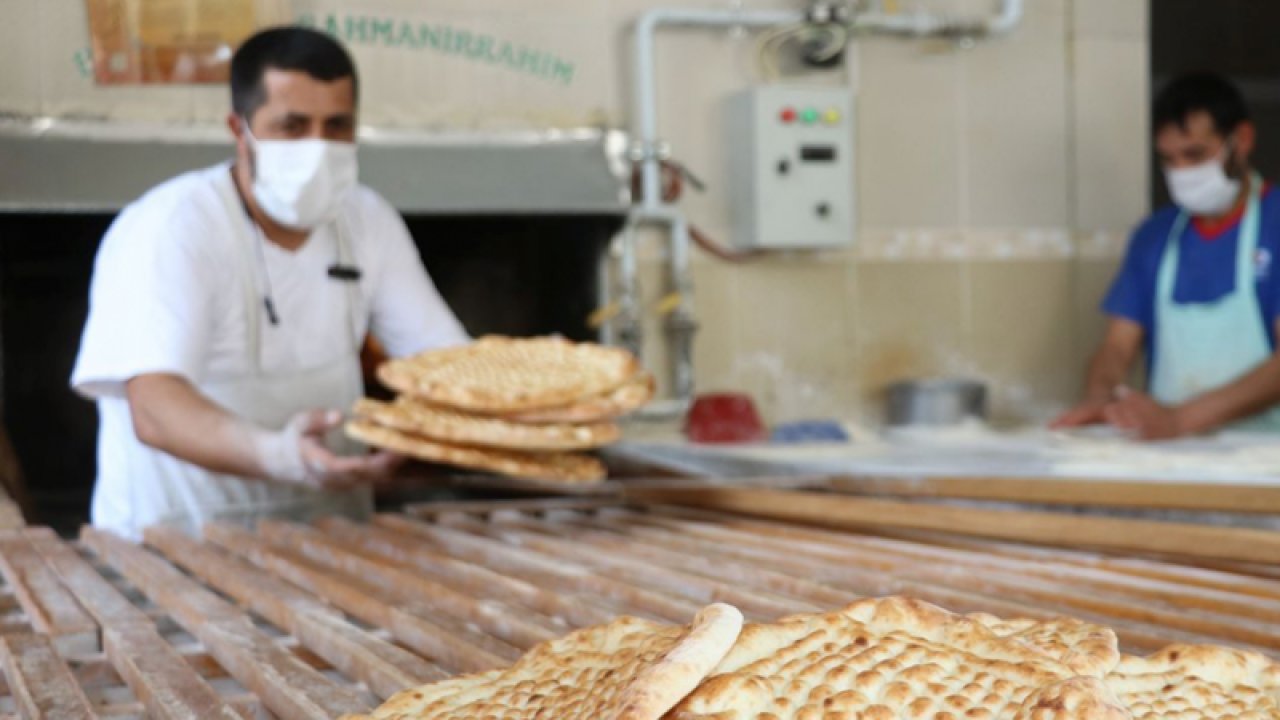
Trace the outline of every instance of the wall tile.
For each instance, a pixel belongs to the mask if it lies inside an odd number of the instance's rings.
[[[974,330],[973,359],[982,379],[987,382],[991,400],[992,420],[1005,423],[1045,422],[1076,397],[1079,382],[1078,356],[1072,304],[1074,274],[1071,264],[1058,261],[975,262],[971,267]]]
[[[1145,41],[1124,39],[1077,39],[1074,55],[1075,71],[1075,195],[1078,203],[1073,224],[1079,230],[1118,230],[1132,228],[1148,212],[1150,195],[1148,81],[1148,49]]]
[[[860,85],[856,103],[857,129],[857,180],[860,227],[954,227],[961,221],[961,88],[959,68],[953,51],[937,52],[926,45],[874,37],[857,43]]]
[[[1149,23],[1148,0],[1071,0],[1075,37],[1094,38],[1100,37],[1119,38],[1145,41],[1149,32]]]
[[[972,323],[969,305],[968,268],[966,263],[939,261],[916,262],[861,262],[857,264],[854,294],[852,298],[855,352],[849,361],[856,385],[854,393],[860,407],[877,414],[883,403],[882,392],[889,383],[911,378],[972,373]]]
[[[1028,3],[1022,25],[1008,36],[985,42],[959,57],[963,80],[963,135],[961,140],[964,205],[962,225],[982,227],[1062,227],[1068,223],[1068,128],[1066,56],[1066,21],[1061,3]]]

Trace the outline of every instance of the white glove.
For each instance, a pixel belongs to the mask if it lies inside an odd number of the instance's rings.
[[[275,432],[261,432],[256,435],[255,442],[259,463],[268,479],[293,484],[312,484],[317,471],[308,466],[302,451],[302,437],[317,428],[321,434],[340,421],[341,415],[336,411],[310,411],[297,414],[291,418],[282,430]],[[333,422],[328,422],[329,416],[337,416]]]
[[[339,456],[324,445],[324,436],[342,423],[342,413],[336,410],[312,410],[298,413],[278,432],[261,432],[255,440],[259,463],[268,478],[279,482],[302,485],[324,490],[342,490],[357,486],[387,480],[404,458],[386,452],[357,456]]]

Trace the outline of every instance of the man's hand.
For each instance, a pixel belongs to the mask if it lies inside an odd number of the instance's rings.
[[[1144,331],[1141,325],[1126,318],[1112,317],[1109,321],[1103,341],[1091,360],[1085,383],[1084,399],[1077,405],[1061,415],[1050,424],[1051,429],[1062,429],[1102,423],[1107,421],[1104,412],[1105,407],[1115,400],[1115,389],[1124,381],[1142,345]]]
[[[1104,411],[1110,401],[1086,400],[1060,415],[1050,423],[1050,428],[1056,430],[1099,424],[1106,422]]]
[[[1120,429],[1133,432],[1139,440],[1156,440],[1176,438],[1187,434],[1179,409],[1163,405],[1145,393],[1122,386],[1117,389],[1116,400],[1104,408],[1103,412],[1106,422]]]
[[[264,470],[270,479],[330,491],[344,490],[361,485],[382,482],[390,478],[395,469],[403,462],[403,457],[392,453],[381,452],[359,456],[341,456],[329,450],[324,443],[325,434],[342,424],[342,414],[337,411],[312,410],[296,414],[279,433],[273,433],[259,446]]]

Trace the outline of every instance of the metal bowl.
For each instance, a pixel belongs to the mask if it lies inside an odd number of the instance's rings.
[[[979,381],[955,378],[903,380],[890,385],[887,390],[887,424],[894,427],[920,425],[946,426],[959,424],[971,418],[987,419],[987,393],[985,385]]]

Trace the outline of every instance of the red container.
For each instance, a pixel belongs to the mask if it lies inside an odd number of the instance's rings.
[[[751,397],[743,393],[711,393],[697,396],[689,410],[685,422],[685,433],[688,439],[694,443],[723,444],[761,442],[767,439],[768,433]]]

